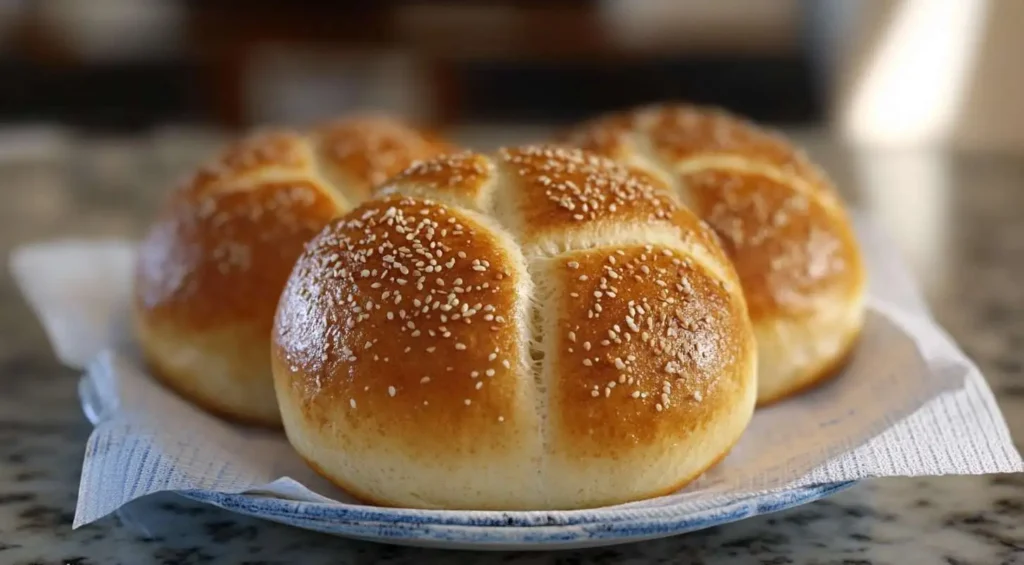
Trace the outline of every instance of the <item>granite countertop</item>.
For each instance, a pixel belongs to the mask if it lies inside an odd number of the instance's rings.
[[[332,563],[637,563],[660,562],[725,563],[873,563],[1024,564],[1024,475],[869,480],[830,498],[797,508],[682,536],[609,548],[551,553],[474,553],[392,547],[329,537],[244,517],[167,495],[144,499],[99,522],[73,531],[71,526],[81,460],[90,427],[79,408],[75,388],[78,375],[56,363],[42,331],[8,277],[0,278],[0,473],[0,564],[57,564]],[[847,150],[819,135],[807,134],[802,140],[838,179],[851,203],[874,214],[896,239],[920,279],[937,318],[979,364],[989,379],[1020,448],[1024,429],[1024,284],[1024,158],[928,153],[864,153]],[[217,137],[189,131],[167,131],[136,139],[75,139],[55,132],[0,136],[0,250],[5,256],[19,243],[63,236],[137,236],[166,188],[217,141]]]

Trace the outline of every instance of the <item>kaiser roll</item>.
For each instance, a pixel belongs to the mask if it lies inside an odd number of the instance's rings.
[[[758,399],[760,405],[791,395],[837,372],[852,349],[863,325],[866,278],[860,250],[841,201],[826,176],[801,153],[783,139],[725,111],[684,105],[666,105],[646,107],[596,118],[569,131],[561,140],[602,154],[652,174],[671,186],[680,200],[712,226],[734,264],[741,281],[759,346]]]
[[[384,505],[455,509],[570,509],[614,504],[676,491],[721,459],[739,438],[752,416],[756,391],[756,345],[737,276],[711,232],[661,185],[608,159],[581,151],[530,146],[502,150],[493,155],[462,153],[424,161],[383,184],[377,197],[329,224],[311,243],[297,262],[280,301],[273,334],[273,372],[284,427],[292,445],[318,472],[362,500]]]
[[[336,216],[352,208],[370,194],[373,185],[408,166],[413,160],[432,156],[447,146],[422,133],[384,117],[363,116],[335,121],[306,134],[282,130],[257,133],[235,143],[172,193],[141,245],[134,286],[134,319],[141,348],[154,374],[170,388],[211,411],[239,421],[269,425],[280,424],[270,371],[270,334],[275,308],[289,273],[304,244]]]

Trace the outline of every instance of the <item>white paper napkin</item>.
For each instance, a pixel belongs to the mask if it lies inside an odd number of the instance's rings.
[[[866,334],[844,374],[807,394],[759,411],[738,446],[727,459],[681,493],[623,506],[657,507],[683,502],[694,507],[740,499],[767,490],[842,482],[871,477],[1019,472],[1024,469],[1001,414],[981,374],[930,316],[897,255],[876,229],[857,222],[871,277]],[[87,445],[74,526],[97,520],[135,498],[159,491],[252,492],[288,499],[335,504],[359,504],[312,473],[292,451],[282,433],[251,430],[228,424],[193,407],[149,378],[138,361],[126,322],[135,244],[123,241],[64,241],[30,245],[12,255],[12,273],[43,324],[62,363],[87,370],[79,386],[85,411],[96,427]]]

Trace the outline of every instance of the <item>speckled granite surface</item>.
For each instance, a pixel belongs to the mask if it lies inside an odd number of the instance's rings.
[[[140,501],[114,516],[75,531],[70,530],[81,458],[89,428],[75,397],[76,374],[56,364],[43,334],[8,277],[0,279],[0,506],[0,564],[38,564],[349,563],[763,563],[1024,564],[1024,476],[970,477],[881,480],[863,483],[829,499],[787,511],[674,538],[603,549],[553,553],[471,553],[391,547],[328,537],[242,517],[166,495]],[[986,372],[1020,447],[1024,432],[1024,250],[1024,160],[981,156],[899,155],[855,155],[811,135],[806,142],[840,181],[852,202],[873,211],[902,247],[921,280],[938,317]],[[5,254],[18,243],[61,236],[138,235],[164,188],[210,146],[211,139],[174,133],[145,140],[75,142],[56,138],[33,152],[0,150],[0,250]]]

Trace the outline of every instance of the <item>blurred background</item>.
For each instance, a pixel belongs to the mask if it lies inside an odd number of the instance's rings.
[[[784,130],[831,174],[852,206],[881,221],[928,285],[944,279],[957,197],[983,198],[979,184],[1015,184],[1024,147],[1024,0],[479,0],[475,1],[57,0],[0,0],[0,187],[6,202],[0,209],[0,234],[13,230],[9,242],[63,235],[138,235],[159,202],[159,196],[230,137],[253,127],[275,124],[301,125],[339,114],[364,111],[389,112],[438,129],[460,144],[481,149],[546,138],[550,129],[604,111],[661,100],[680,100],[721,106]],[[951,152],[985,156],[967,161],[947,158]],[[989,156],[1013,155],[994,169]],[[1024,209],[1006,211],[1024,220]]]
[[[677,99],[717,104],[776,125],[836,127],[843,135],[868,143],[951,143],[1000,148],[1024,148],[1024,122],[1008,118],[1024,98],[1023,40],[1018,39],[1024,4],[1019,0],[576,0],[420,2],[405,1],[123,0],[0,0],[0,124],[55,124],[89,131],[136,132],[173,124],[235,129],[276,122],[301,123],[353,110],[388,111],[442,128],[495,124],[519,127],[565,123],[606,110],[654,100]]]
[[[0,81],[0,122],[52,121],[83,128],[134,130],[175,122],[235,128],[270,122],[302,122],[355,109],[374,108],[447,127],[470,123],[548,123],[573,121],[600,111],[655,99],[678,98],[723,104],[761,119],[784,122],[820,122],[825,112],[834,26],[845,20],[840,2],[717,0],[579,0],[423,2],[394,1],[128,0],[0,0]]]

